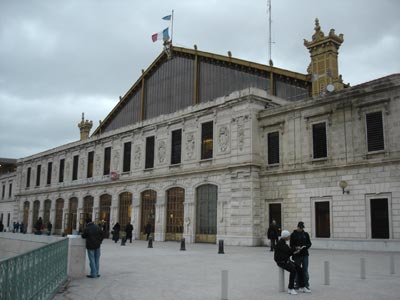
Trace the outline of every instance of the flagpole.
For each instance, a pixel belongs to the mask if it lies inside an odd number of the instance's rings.
[[[173,37],[173,24],[174,14],[174,10],[172,10],[171,25],[171,43],[172,45]]]

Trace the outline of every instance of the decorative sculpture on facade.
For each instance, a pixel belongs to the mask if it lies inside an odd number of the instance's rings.
[[[159,163],[164,163],[166,156],[166,145],[165,141],[160,141],[158,147],[158,157]]]
[[[218,138],[219,148],[220,152],[226,152],[228,148],[229,144],[229,131],[227,127],[225,126],[223,126],[219,128]]]
[[[194,158],[195,142],[195,140],[194,133],[190,133],[186,135],[186,156],[189,160],[190,159]]]

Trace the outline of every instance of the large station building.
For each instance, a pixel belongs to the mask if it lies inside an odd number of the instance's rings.
[[[14,181],[15,209],[12,220],[26,223],[29,233],[38,217],[51,221],[56,234],[70,233],[81,229],[85,218],[89,216],[102,225],[106,236],[117,221],[124,227],[131,220],[137,240],[144,237],[144,225],[151,223],[155,241],[178,240],[184,237],[188,243],[203,242],[213,243],[222,238],[226,244],[253,246],[265,244],[267,226],[274,219],[285,229],[293,230],[298,221],[303,221],[316,246],[339,247],[368,244],[379,250],[400,246],[400,121],[400,73],[351,87],[344,84],[338,70],[338,51],[344,35],[336,35],[333,29],[325,36],[316,19],[314,36],[304,44],[310,53],[311,61],[306,75],[266,65],[251,62],[198,50],[175,47],[166,41],[164,50],[125,94],[91,136],[92,123],[84,119],[78,124],[81,131],[81,140],[18,160]]]

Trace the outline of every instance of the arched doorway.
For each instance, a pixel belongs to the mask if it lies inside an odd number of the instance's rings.
[[[62,220],[64,204],[64,200],[60,198],[56,200],[56,206],[55,217],[54,226],[54,230],[56,234],[61,234],[62,232]]]
[[[93,222],[93,211],[94,199],[92,196],[88,195],[89,196],[85,196],[83,200],[83,211],[80,216],[80,220],[79,223],[80,229],[79,227],[80,232],[83,231],[86,225],[86,219],[90,218]]]
[[[141,193],[141,239],[144,240],[146,239],[145,228],[146,225],[149,224],[151,225],[151,233],[154,234],[155,220],[155,206],[157,194],[154,190],[147,190]]]
[[[70,198],[69,203],[69,208],[68,213],[65,214],[64,223],[65,221],[65,226],[64,226],[66,235],[67,234],[72,234],[73,231],[76,231],[77,216],[78,200],[76,197],[72,197],[74,198]]]
[[[197,201],[196,210],[196,242],[214,243],[216,242],[217,224],[217,186],[209,184],[200,186],[196,190],[196,197]]]
[[[32,228],[35,229],[35,225],[38,220],[39,216],[40,202],[39,200],[35,200],[33,204],[33,208],[32,223]]]
[[[51,201],[52,200],[47,199],[46,201],[45,199],[44,206],[43,223],[47,229],[47,225],[50,220]]]
[[[184,210],[184,196],[185,190],[182,188],[177,187],[167,190],[167,196],[166,231],[166,235],[165,240],[174,240],[178,241],[181,240],[183,234]]]
[[[23,221],[22,219],[23,225],[23,231],[26,232],[28,224],[29,216],[30,203],[29,201],[25,201],[24,203],[23,210]]]
[[[110,219],[111,203],[112,199],[111,195],[107,194],[103,194],[105,195],[100,196],[100,205],[99,216],[96,216],[96,222],[101,225],[103,230],[104,238],[108,238],[109,237],[110,227]]]
[[[125,226],[127,225],[128,221],[130,222],[131,221],[132,203],[132,193],[128,192],[124,192],[119,195],[119,218],[118,220],[121,227],[121,231],[125,231]]]

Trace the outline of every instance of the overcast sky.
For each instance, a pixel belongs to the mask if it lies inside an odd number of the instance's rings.
[[[225,55],[229,49],[234,57],[261,63],[268,62],[268,27],[267,0],[148,0],[144,1],[100,0],[28,1],[0,0],[0,157],[21,158],[80,139],[77,125],[84,111],[86,119],[94,121],[93,132],[99,121],[104,119],[118,101],[139,77],[142,69],[146,69],[162,50],[162,41],[152,43],[151,35],[167,27],[170,23],[160,19],[174,10],[174,45],[190,48],[196,43],[199,50]],[[314,21],[317,16],[326,35],[331,28],[344,35],[344,42],[339,51],[339,71],[343,76],[344,82],[354,85],[391,74],[400,72],[400,33],[400,0],[335,0],[272,0],[272,55],[274,66],[298,72],[305,73],[310,60],[308,51],[303,45],[303,37],[310,40],[314,30]]]

